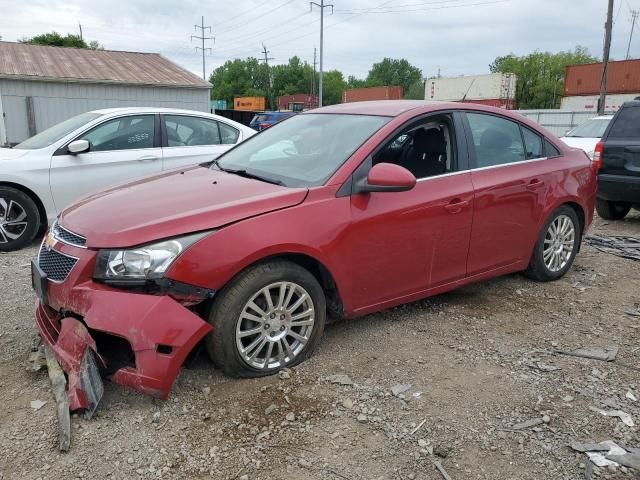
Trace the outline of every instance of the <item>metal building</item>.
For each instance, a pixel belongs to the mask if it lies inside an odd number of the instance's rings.
[[[210,84],[158,54],[56,47],[0,41],[0,145],[15,144],[53,125],[82,112],[101,108],[139,106],[148,106],[180,108],[209,112]]]

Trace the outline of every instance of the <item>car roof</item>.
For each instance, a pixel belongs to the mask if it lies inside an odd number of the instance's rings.
[[[122,113],[173,113],[197,115],[208,116],[214,116],[208,112],[183,109],[156,107],[121,107],[119,108],[111,108],[92,110],[91,113],[97,113],[105,115],[107,114]]]

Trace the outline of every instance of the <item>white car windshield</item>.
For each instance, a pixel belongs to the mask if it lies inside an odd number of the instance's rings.
[[[285,122],[279,123],[242,143],[219,158],[211,167],[231,172],[258,178],[287,186],[315,186],[322,185],[351,155],[360,146],[374,133],[389,121],[389,117],[379,116],[336,114],[302,114],[289,119]]]
[[[39,149],[47,147],[55,143],[59,140],[88,123],[103,115],[98,113],[87,112],[68,119],[49,128],[22,142],[14,147],[16,149]]]
[[[591,138],[601,138],[605,131],[611,120],[611,116],[610,118],[596,118],[588,120],[569,132],[564,136],[568,137]]]

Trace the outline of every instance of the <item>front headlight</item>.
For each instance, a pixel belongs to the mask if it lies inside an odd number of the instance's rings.
[[[94,272],[94,279],[108,283],[121,283],[137,285],[143,284],[149,279],[161,278],[176,258],[187,248],[211,232],[203,232],[187,236],[168,240],[157,243],[126,250],[100,250],[97,257]]]

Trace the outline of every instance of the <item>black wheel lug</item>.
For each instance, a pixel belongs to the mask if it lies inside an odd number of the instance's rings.
[[[270,316],[271,319],[274,319],[276,315],[274,314],[276,313],[271,313]]]
[[[275,330],[274,332],[273,330],[271,333],[271,336],[275,336],[276,334]]]
[[[281,326],[280,329],[280,331],[284,331],[285,330],[285,326]]]
[[[266,329],[264,330],[268,330],[270,327],[270,325],[269,324],[265,324],[264,328]]]

